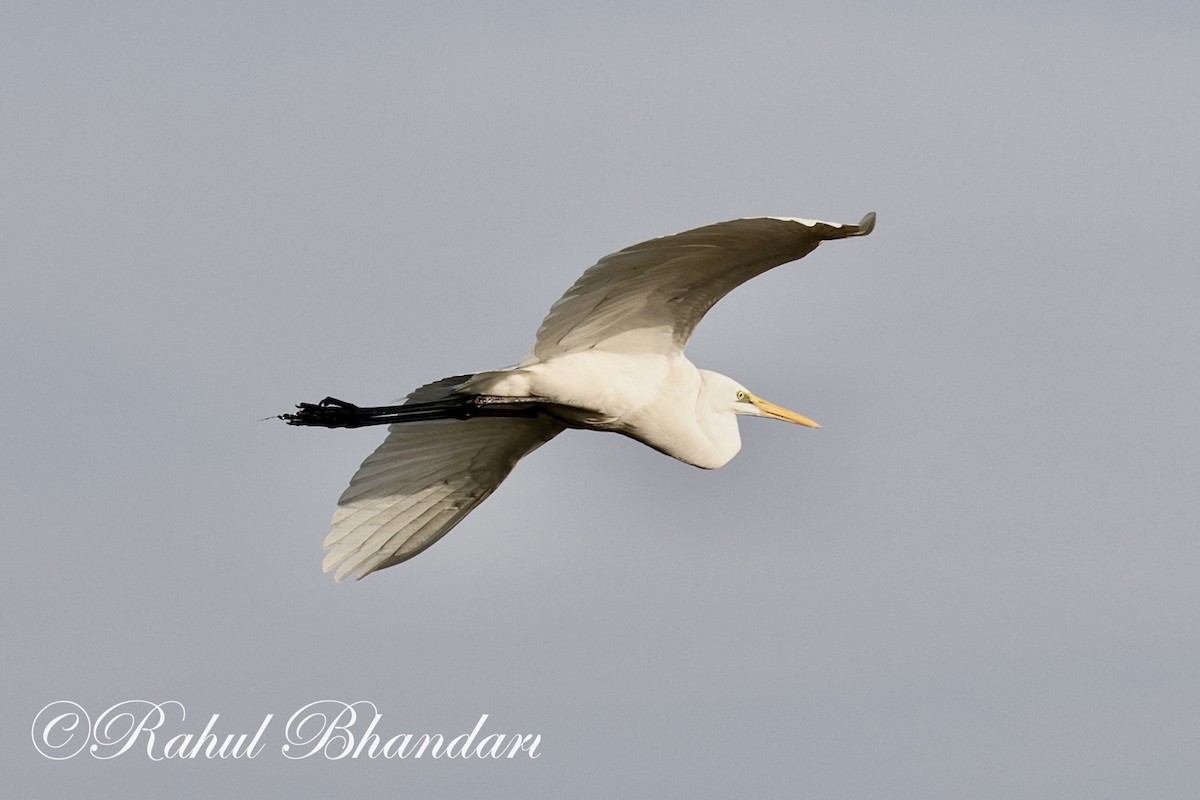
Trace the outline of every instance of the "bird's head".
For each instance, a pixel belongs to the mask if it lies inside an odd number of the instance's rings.
[[[728,377],[720,374],[702,370],[706,393],[718,409],[730,411],[738,415],[755,416],[779,420],[814,428],[821,427],[815,421],[763,399]]]
[[[735,392],[733,409],[736,414],[765,417],[788,422],[814,428],[820,428],[819,423],[766,400],[741,387]]]

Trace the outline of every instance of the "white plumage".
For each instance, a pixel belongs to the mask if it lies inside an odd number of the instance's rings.
[[[732,220],[637,244],[599,260],[555,303],[539,329],[533,350],[513,368],[443,379],[414,391],[403,405],[364,410],[332,399],[283,418],[297,425],[354,426],[392,422],[386,440],[362,465],[340,499],[325,546],[329,550],[322,566],[339,580],[353,574],[359,577],[409,559],[434,543],[494,491],[520,459],[568,427],[618,432],[695,466],[714,469],[728,462],[740,449],[737,415],[761,416],[817,427],[812,421],[759,398],[728,377],[695,367],[682,353],[696,325],[710,307],[734,287],[769,269],[805,256],[824,240],[869,234],[875,225],[872,213],[855,225],[772,217]]]
[[[364,462],[339,500],[331,531],[324,542],[328,551],[323,563],[324,571],[336,570],[337,581],[356,572],[361,576],[412,557],[441,537],[493,491],[521,458],[563,430],[565,426],[549,420],[487,418],[467,420],[442,420],[394,424],[383,444]]]

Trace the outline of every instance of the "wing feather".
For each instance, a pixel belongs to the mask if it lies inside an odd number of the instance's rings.
[[[590,269],[556,302],[538,330],[536,344],[522,365],[569,353],[592,349],[626,353],[681,352],[701,318],[718,300],[738,285],[772,268],[805,256],[825,240],[868,234],[875,227],[873,212],[856,225],[770,217],[732,220],[637,244],[605,257]]]
[[[467,420],[441,420],[390,425],[388,437],[364,462],[339,500],[325,544],[328,551],[322,566],[326,572],[336,569],[335,577],[339,581],[354,573],[359,579],[373,571],[400,563],[432,545],[496,489],[520,459],[562,431],[564,426],[551,420],[516,418],[478,418]]]

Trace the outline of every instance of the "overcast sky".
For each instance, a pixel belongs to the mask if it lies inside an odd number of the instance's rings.
[[[1058,4],[728,3],[294,4],[235,3],[6,4],[0,11],[0,377],[5,536],[0,771],[13,796],[149,797],[366,794],[402,797],[1190,798],[1200,791],[1200,232],[1200,14],[1193,3]],[[297,429],[261,419],[327,395],[382,404],[434,378],[516,362],[552,301],[596,258],[640,240],[734,217],[768,214],[853,222],[872,209],[880,219],[871,237],[834,242],[735,291],[700,326],[689,356],[822,423],[821,431],[744,419],[742,455],[715,473],[693,469],[620,437],[569,432],[538,452],[454,532],[412,562],[342,585],[320,571],[321,543],[338,495],[383,432]],[[274,714],[256,759],[153,762],[141,748],[111,760],[43,758],[30,737],[38,710],[66,699],[97,715],[122,700],[179,701],[188,714],[162,731],[250,732]],[[541,734],[537,760],[286,759],[283,724],[295,710],[319,700],[373,701],[382,734],[467,733],[484,713],[490,732]]]

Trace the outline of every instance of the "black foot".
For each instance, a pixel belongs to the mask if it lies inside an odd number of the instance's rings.
[[[301,403],[296,406],[298,411],[277,416],[291,425],[299,425],[333,427],[357,427],[368,423],[364,422],[362,411],[357,405],[331,397],[326,397],[317,404]]]

